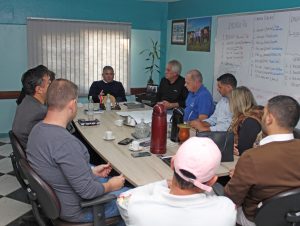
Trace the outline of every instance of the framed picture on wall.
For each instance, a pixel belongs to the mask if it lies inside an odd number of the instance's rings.
[[[185,45],[186,35],[186,20],[184,19],[182,20],[174,20],[172,21],[171,38],[171,44],[181,45]]]
[[[210,52],[211,36],[211,29],[212,19],[211,17],[207,17],[205,18],[198,18],[188,19],[187,26],[187,51],[197,51]]]

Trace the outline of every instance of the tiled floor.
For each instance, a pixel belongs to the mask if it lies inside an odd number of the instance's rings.
[[[20,220],[23,215],[30,215],[31,206],[27,203],[26,193],[22,189],[15,176],[14,175],[10,157],[9,156],[12,151],[12,147],[11,146],[8,137],[6,138],[0,138],[0,226],[15,226],[19,225]]]

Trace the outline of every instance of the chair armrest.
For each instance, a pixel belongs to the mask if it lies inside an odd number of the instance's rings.
[[[287,213],[287,214],[286,218],[288,222],[296,223],[300,222],[300,212],[291,212]]]
[[[113,200],[117,198],[116,195],[110,194],[105,194],[97,198],[90,200],[85,200],[80,203],[80,204],[82,208],[87,207],[103,204],[104,204]]]
[[[217,196],[224,196],[224,187],[219,183],[215,183],[212,187],[213,191],[215,192]]]

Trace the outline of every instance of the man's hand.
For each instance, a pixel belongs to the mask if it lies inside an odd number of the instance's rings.
[[[178,103],[171,103],[165,100],[158,103],[163,104],[166,109],[170,109],[174,108],[179,107]]]
[[[104,164],[96,166],[93,168],[92,169],[93,174],[100,177],[107,177],[111,171],[112,169],[109,163],[108,164]]]
[[[105,192],[108,192],[117,190],[121,189],[124,185],[125,181],[125,177],[121,174],[122,175],[112,177],[108,182],[103,184],[105,188]]]
[[[235,169],[230,169],[229,172],[229,177],[232,178],[234,174]]]
[[[196,120],[190,121],[189,124],[191,127],[199,131],[210,131],[209,126],[209,124],[205,122],[199,121],[197,118]]]

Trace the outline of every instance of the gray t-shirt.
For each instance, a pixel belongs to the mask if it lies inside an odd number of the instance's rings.
[[[28,95],[26,95],[22,102],[17,108],[15,116],[13,123],[12,130],[19,140],[24,149],[26,148],[28,137],[34,125],[35,125],[42,120],[43,120],[46,115],[47,111],[47,107],[39,102],[39,101],[32,96]]]
[[[54,190],[61,204],[61,209],[60,218],[72,222],[82,222],[85,214],[91,209],[82,209],[80,206],[81,199],[92,199],[102,195],[104,192],[104,187],[96,178],[96,177],[92,172],[89,162],[90,157],[86,148],[78,139],[70,134],[65,128],[58,126],[39,122],[32,130],[29,136],[27,147],[27,158],[31,166]]]

